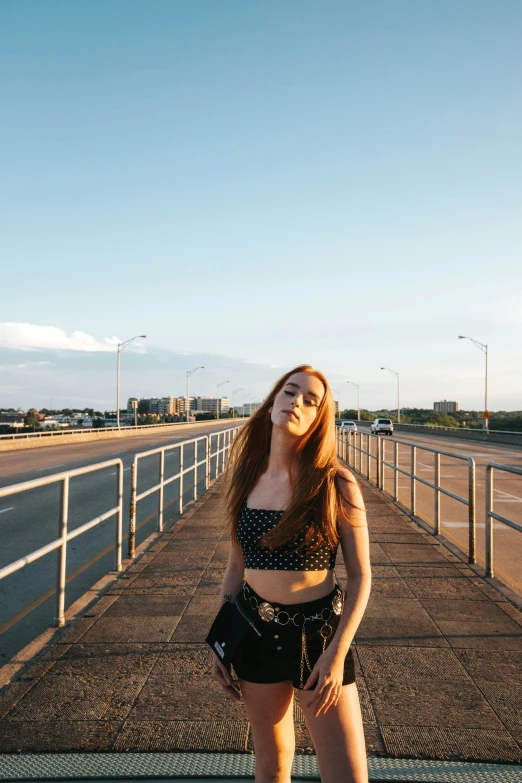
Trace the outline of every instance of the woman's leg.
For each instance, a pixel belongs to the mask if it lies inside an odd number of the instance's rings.
[[[252,731],[256,761],[255,783],[291,783],[291,768],[295,750],[295,736],[293,718],[293,687],[290,681],[272,684],[258,684],[241,680],[241,690]]]
[[[355,682],[342,687],[338,703],[316,717],[314,713],[315,705],[313,701],[316,694],[312,691],[299,690],[299,702],[304,714],[307,725],[315,747],[322,783],[368,783],[367,761],[364,734],[359,699]]]

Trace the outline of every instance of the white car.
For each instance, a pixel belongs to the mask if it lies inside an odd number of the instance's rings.
[[[371,425],[371,433],[376,435],[383,434],[390,436],[394,435],[393,434],[393,424],[389,418],[376,418]]]
[[[343,420],[340,424],[340,429],[345,429],[352,432],[357,432],[357,426],[355,422],[351,420]]]

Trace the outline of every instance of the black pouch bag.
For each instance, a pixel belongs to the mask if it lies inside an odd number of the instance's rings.
[[[241,642],[251,633],[261,634],[252,621],[248,619],[236,603],[225,601],[213,622],[205,641],[206,641],[224,665],[229,669],[233,657]]]

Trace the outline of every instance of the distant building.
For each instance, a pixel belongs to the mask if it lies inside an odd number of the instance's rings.
[[[25,412],[20,410],[18,411],[0,411],[0,424],[9,426],[14,427],[24,427],[24,422]]]
[[[220,415],[229,410],[229,401],[228,397],[216,398],[203,396],[187,398],[183,396],[178,397],[169,396],[161,398],[138,398],[132,397],[127,400],[127,412],[133,415],[133,403],[137,401],[138,407],[138,411],[139,415],[155,414],[161,417],[170,416],[185,416],[188,408],[190,412],[211,412],[215,413],[218,408]]]
[[[253,414],[261,407],[262,403],[260,402],[254,402],[250,403],[245,403],[241,406],[235,408],[239,416],[249,416]]]
[[[334,400],[335,418],[339,418],[340,411],[339,402],[338,400]]]
[[[216,413],[218,406],[220,415],[224,412],[229,410],[229,398],[226,397],[218,398],[202,396],[195,398],[195,406],[194,410],[197,412],[211,412]]]
[[[449,401],[443,400],[445,401],[434,402],[434,411],[441,413],[449,413],[458,412],[459,408],[458,402],[453,401]]]

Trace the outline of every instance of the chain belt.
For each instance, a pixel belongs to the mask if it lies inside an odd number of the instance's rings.
[[[307,617],[303,612],[298,612],[293,615],[266,601],[259,602],[255,595],[249,595],[251,591],[245,582],[243,588],[243,596],[253,611],[257,611],[261,619],[265,622],[273,622],[281,626],[285,626],[292,622],[295,627],[301,627],[301,642],[300,688],[304,688],[304,672],[305,662],[310,674],[312,670],[308,655],[306,635],[306,623],[316,620],[321,620],[323,624],[319,630],[322,641],[322,651],[324,652],[328,638],[332,635],[333,629],[329,622],[334,615],[341,616],[343,609],[343,595],[338,587],[331,601],[331,608],[325,606],[320,612]]]

